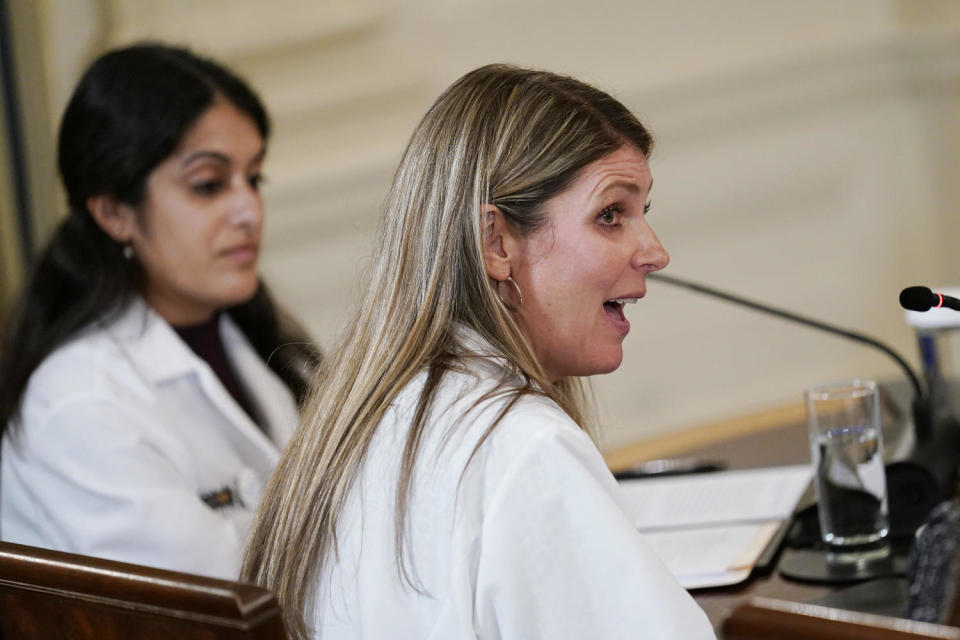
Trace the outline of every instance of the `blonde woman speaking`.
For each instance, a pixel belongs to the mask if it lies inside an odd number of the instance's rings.
[[[586,410],[580,377],[616,370],[630,326],[623,307],[644,297],[646,274],[666,267],[669,257],[646,221],[652,179],[647,162],[653,140],[623,104],[574,78],[493,64],[468,73],[439,97],[415,130],[394,177],[365,294],[272,479],[248,545],[243,575],[277,592],[295,638],[713,638],[705,615],[662,565],[631,523],[618,487],[585,429]]]

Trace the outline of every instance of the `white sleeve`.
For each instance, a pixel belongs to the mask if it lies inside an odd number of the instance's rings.
[[[714,638],[714,633],[703,611],[665,568],[625,514],[616,493],[619,489],[594,445],[581,430],[548,430],[532,439],[511,464],[491,500],[483,526],[475,599],[478,636],[485,639],[581,638],[616,639],[631,638],[692,640]]]
[[[169,455],[143,435],[144,430],[137,427],[138,416],[122,404],[108,399],[93,398],[60,406],[44,421],[4,439],[3,538],[11,541],[169,569],[236,580],[245,534],[252,516],[249,510],[236,507],[213,510],[198,496],[197,487]]]

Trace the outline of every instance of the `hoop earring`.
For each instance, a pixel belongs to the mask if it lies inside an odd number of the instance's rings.
[[[122,248],[122,254],[125,259],[129,261],[134,257],[134,251],[132,245],[128,244],[124,244]]]
[[[506,280],[501,282],[509,282],[514,288],[518,296],[519,300],[519,305],[522,306],[523,304],[523,297],[522,292],[518,284],[514,280],[511,275]],[[514,310],[518,307],[515,307],[506,301],[500,293],[498,288],[497,292],[502,304],[509,310]]]
[[[518,294],[520,306],[524,305],[523,304],[523,297],[522,292],[518,284],[513,280],[512,276],[508,276],[507,281],[512,284]]]

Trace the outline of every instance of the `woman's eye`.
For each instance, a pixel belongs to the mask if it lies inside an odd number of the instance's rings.
[[[612,205],[603,209],[598,216],[598,219],[602,224],[611,226],[617,223],[618,217],[622,212],[622,209],[616,205]]]
[[[266,176],[262,174],[256,174],[248,177],[248,182],[253,190],[258,191],[261,187],[266,181]]]
[[[215,194],[221,190],[223,183],[219,180],[207,180],[193,183],[192,183],[190,187],[193,192],[197,194],[206,196]]]

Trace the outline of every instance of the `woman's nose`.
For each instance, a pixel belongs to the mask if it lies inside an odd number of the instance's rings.
[[[252,230],[259,230],[263,223],[264,214],[262,197],[258,190],[244,179],[236,189],[231,205],[230,215],[230,223],[246,227]]]
[[[633,257],[632,266],[645,269],[650,272],[662,270],[669,264],[670,258],[668,253],[650,226],[645,223],[639,237],[637,250]]]

